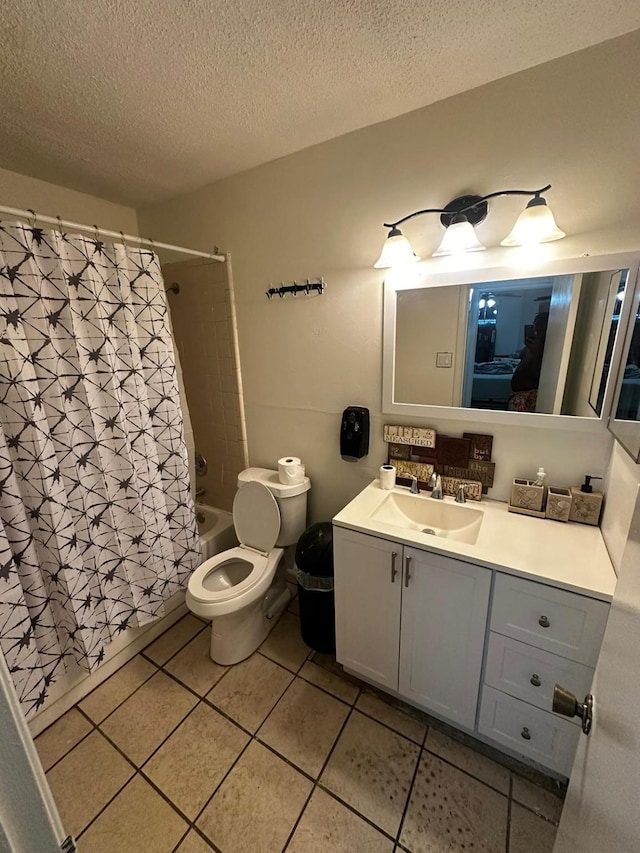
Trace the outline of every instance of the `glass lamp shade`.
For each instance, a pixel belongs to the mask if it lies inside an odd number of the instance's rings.
[[[433,254],[434,257],[484,250],[486,248],[478,239],[473,226],[467,220],[457,222],[453,222],[446,230],[442,241],[439,247]]]
[[[518,218],[510,234],[500,244],[504,246],[526,246],[549,242],[564,238],[567,234],[558,228],[552,212],[544,199],[537,197],[532,199]]]
[[[399,229],[392,227],[382,248],[380,256],[374,265],[374,268],[379,269],[391,268],[417,262],[421,259],[415,254],[409,242]]]

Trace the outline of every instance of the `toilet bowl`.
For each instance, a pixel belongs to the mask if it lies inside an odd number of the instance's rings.
[[[240,486],[233,503],[233,520],[240,545],[211,557],[196,569],[189,580],[186,598],[187,605],[194,614],[212,621],[210,655],[215,662],[225,665],[237,663],[251,655],[268,635],[287,605],[291,594],[278,570],[285,546],[294,544],[303,531],[306,517],[306,493],[311,486],[307,477],[305,483],[292,486],[278,483],[277,472],[266,469],[254,468],[240,473],[238,480]]]

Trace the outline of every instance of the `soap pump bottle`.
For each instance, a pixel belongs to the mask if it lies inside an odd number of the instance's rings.
[[[603,500],[603,493],[594,491],[591,481],[595,479],[603,479],[592,475],[585,475],[584,482],[579,488],[575,487],[571,489],[572,499],[569,520],[582,523],[596,525],[599,523]]]
[[[592,475],[585,475],[585,482],[581,485],[580,490],[583,493],[589,494],[593,493],[593,488],[591,484],[591,480],[595,479],[599,480],[603,478],[599,477],[596,477]]]

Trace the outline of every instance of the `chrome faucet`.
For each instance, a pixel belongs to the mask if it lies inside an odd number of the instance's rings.
[[[465,490],[467,489],[469,484],[464,483],[460,483],[458,486],[457,493],[455,498],[455,502],[462,503],[466,503],[466,494]]]
[[[417,476],[413,475],[407,475],[411,478],[411,483],[409,488],[411,494],[417,495],[420,493],[418,484],[418,480]]]
[[[430,480],[431,490],[431,498],[437,500],[443,500],[442,484],[441,477],[434,472]]]

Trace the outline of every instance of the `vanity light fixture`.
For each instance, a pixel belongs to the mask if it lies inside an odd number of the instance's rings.
[[[415,217],[430,213],[440,214],[440,220],[446,230],[439,248],[433,253],[433,257],[483,250],[487,248],[478,240],[474,227],[486,218],[489,200],[501,196],[523,195],[532,197],[518,219],[509,235],[500,244],[504,246],[533,245],[560,239],[567,235],[557,227],[553,214],[541,194],[551,189],[551,184],[536,190],[503,190],[483,196],[465,195],[455,198],[443,208],[425,209],[414,212],[393,223],[383,223],[390,230],[374,268],[388,268],[419,261],[420,257],[414,253],[409,242],[398,226]]]

